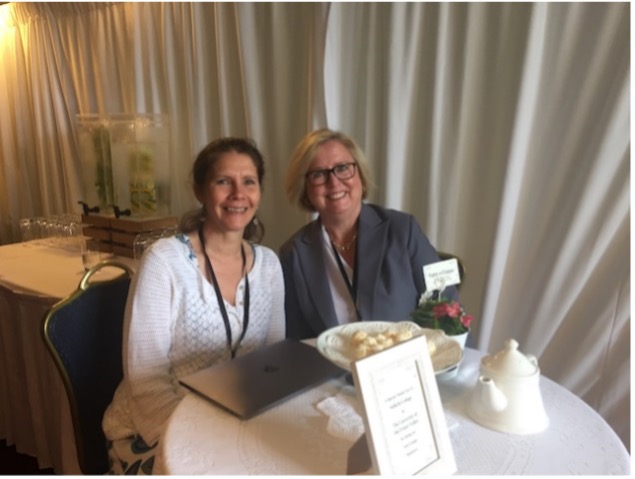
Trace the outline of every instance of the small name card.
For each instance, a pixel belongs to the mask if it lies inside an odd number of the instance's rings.
[[[456,471],[456,465],[425,336],[420,336],[353,363],[353,373],[358,396],[362,399],[366,437],[375,475],[407,475],[452,474]]]
[[[423,275],[427,291],[438,290],[442,290],[446,287],[462,283],[461,282],[457,258],[453,258],[451,259],[434,263],[423,266]]]

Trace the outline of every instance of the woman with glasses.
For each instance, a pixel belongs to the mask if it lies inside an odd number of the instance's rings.
[[[401,321],[410,319],[410,312],[416,308],[421,294],[426,290],[422,267],[440,260],[435,250],[412,215],[363,202],[371,185],[370,171],[362,152],[354,140],[340,132],[320,129],[305,136],[295,149],[285,180],[286,193],[289,200],[304,210],[318,214],[317,218],[297,231],[279,250],[285,285],[286,337],[301,339],[315,337],[328,328],[353,321]],[[444,295],[457,299],[457,293],[453,286],[445,290]]]

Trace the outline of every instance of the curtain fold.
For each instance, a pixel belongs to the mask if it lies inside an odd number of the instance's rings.
[[[345,131],[358,141],[372,165],[376,185],[369,200],[414,214],[436,247],[459,255],[468,267],[461,300],[476,319],[470,340],[473,347],[494,352],[511,336],[519,341],[522,350],[538,355],[542,372],[582,397],[606,419],[630,448],[630,5],[620,3],[13,3],[0,6],[0,199],[0,245],[19,240],[18,219],[78,210],[77,201],[83,197],[82,160],[77,141],[77,114],[162,113],[170,118],[169,183],[171,214],[179,215],[196,205],[188,178],[194,156],[208,141],[225,134],[254,137],[266,159],[267,170],[260,216],[266,227],[265,244],[275,249],[308,219],[285,200],[282,184],[288,160],[297,142],[309,130],[325,126]]]

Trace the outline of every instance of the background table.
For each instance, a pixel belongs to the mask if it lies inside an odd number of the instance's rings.
[[[80,474],[76,456],[75,445],[68,399],[59,375],[41,337],[41,324],[47,310],[58,301],[72,293],[78,286],[83,273],[83,266],[79,253],[45,245],[41,241],[14,244],[0,247],[0,438],[6,439],[8,445],[15,444],[17,451],[37,457],[39,466],[43,468],[53,467],[57,474]],[[119,273],[114,270],[97,273],[105,279]],[[134,267],[134,260],[117,257],[116,259]]]
[[[340,378],[323,384],[247,421],[241,421],[194,394],[187,394],[169,420],[156,462],[157,471],[169,474],[260,475],[288,474],[305,475],[346,474],[347,452],[354,442],[334,437],[327,432],[328,417],[315,407],[321,400],[343,392],[355,391]],[[551,426],[543,433],[522,436],[501,433],[481,427],[466,415],[467,402],[478,375],[479,359],[484,354],[468,348],[458,373],[453,379],[438,381],[459,474],[494,475],[523,474],[527,475],[602,474],[630,474],[630,457],[621,440],[599,415],[576,396],[547,378],[541,376],[541,389]]]

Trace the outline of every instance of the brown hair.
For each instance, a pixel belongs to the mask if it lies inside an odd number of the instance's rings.
[[[194,162],[192,169],[193,190],[197,197],[204,192],[211,175],[218,160],[226,153],[233,152],[247,155],[251,158],[257,171],[258,181],[262,188],[263,181],[265,173],[264,160],[254,141],[250,139],[231,137],[224,137],[212,141],[199,152]],[[205,218],[204,208],[202,207],[184,214],[178,227],[182,232],[187,233],[196,230]],[[255,242],[261,241],[264,236],[264,225],[255,215],[243,232],[243,238]]]

